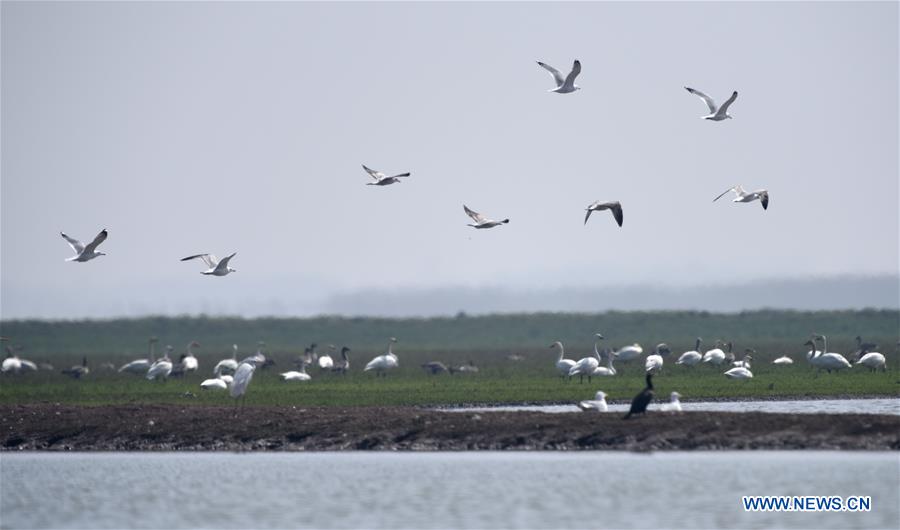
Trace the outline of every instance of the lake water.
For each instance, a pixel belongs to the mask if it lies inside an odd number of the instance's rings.
[[[682,402],[682,409],[687,411],[761,412],[776,413],[831,413],[835,414],[848,413],[900,415],[900,399],[892,398],[878,398],[874,399],[827,399],[805,400],[745,401],[701,402]],[[577,412],[581,410],[575,404],[570,405],[522,405],[491,407],[467,407],[440,409],[452,412],[512,411],[534,411],[552,413]],[[626,412],[631,404],[610,404],[609,408],[610,412]],[[658,410],[661,404],[657,403],[647,408],[651,410]]]
[[[627,528],[897,528],[900,484],[900,456],[894,452],[678,452],[643,454],[587,452],[577,453],[365,453],[29,453],[0,455],[0,528],[573,528],[600,527]],[[871,512],[781,513],[744,512],[741,495],[868,495],[872,497]]]

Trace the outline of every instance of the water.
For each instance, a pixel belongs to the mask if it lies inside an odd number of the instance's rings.
[[[900,457],[894,452],[756,452],[680,452],[643,454],[591,452],[573,453],[183,453],[33,453],[0,455],[0,528],[578,528],[591,527],[638,528],[897,528]],[[851,513],[763,513],[742,511],[741,495],[872,495],[872,511]]]
[[[838,399],[759,401],[695,402],[682,402],[683,411],[761,412],[776,413],[819,413],[842,414],[851,413],[900,415],[900,399],[890,398],[879,398],[875,399]],[[489,407],[467,407],[440,409],[452,412],[513,411],[532,411],[552,413],[577,412],[582,410],[574,405],[524,405]],[[610,404],[609,408],[610,412],[626,412],[631,404]],[[660,403],[649,406],[647,410],[659,410]]]

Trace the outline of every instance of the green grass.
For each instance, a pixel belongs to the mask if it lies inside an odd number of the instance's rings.
[[[565,382],[555,375],[552,356],[547,354],[539,366],[527,360],[514,363],[497,354],[482,353],[482,371],[476,375],[427,376],[409,362],[386,378],[376,378],[373,374],[356,371],[344,377],[312,372],[313,380],[306,383],[284,383],[278,377],[279,370],[258,370],[249,389],[247,403],[254,405],[304,406],[429,405],[573,402],[591,397],[596,390],[605,390],[612,400],[628,400],[643,387],[642,367],[637,364],[623,367],[618,377],[594,378],[593,383]],[[857,368],[840,373],[818,375],[803,361],[795,357],[796,365],[785,367],[771,365],[768,360],[754,364],[754,380],[733,382],[721,374],[725,369],[702,366],[691,369],[669,365],[655,380],[658,396],[677,390],[687,399],[710,398],[748,398],[871,395],[898,396],[900,374],[895,366],[886,372],[873,373]],[[48,403],[99,405],[137,403],[173,403],[187,406],[232,404],[226,392],[201,391],[198,383],[207,376],[193,373],[184,379],[154,382],[130,375],[94,372],[83,380],[72,380],[57,373],[36,373],[0,379],[0,404]],[[183,397],[186,392],[194,394],[193,398]]]

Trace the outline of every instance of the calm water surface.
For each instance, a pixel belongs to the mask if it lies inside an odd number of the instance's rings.
[[[589,452],[579,453],[233,453],[55,453],[0,454],[0,528],[599,528],[898,528],[900,479],[900,456],[895,452],[756,452],[630,454]],[[871,495],[872,511],[865,513],[749,513],[742,510],[741,495]]]
[[[803,400],[751,401],[706,402],[682,402],[682,409],[687,411],[761,412],[778,413],[821,413],[844,414],[848,413],[900,415],[900,399],[892,398],[877,398],[873,399],[837,399]],[[442,409],[453,412],[491,411],[533,411],[553,413],[577,412],[581,410],[575,404],[570,405],[526,405],[516,406],[452,408]],[[609,408],[610,412],[625,412],[630,408],[630,404],[611,404]],[[650,406],[649,410],[659,410],[660,402]]]

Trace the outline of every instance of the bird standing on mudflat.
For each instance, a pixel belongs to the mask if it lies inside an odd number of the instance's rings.
[[[651,402],[655,395],[652,383],[652,373],[646,373],[646,386],[632,401],[631,407],[629,411],[624,417],[624,419],[628,419],[635,414],[645,414],[648,404]]]

